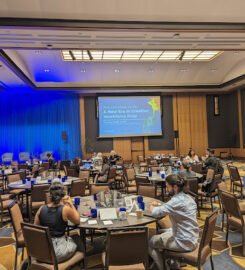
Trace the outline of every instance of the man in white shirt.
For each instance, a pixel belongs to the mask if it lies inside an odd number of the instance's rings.
[[[150,207],[153,216],[165,216],[169,215],[172,224],[172,228],[161,234],[152,237],[149,243],[149,251],[150,255],[154,261],[157,266],[159,270],[162,270],[163,268],[162,250],[167,249],[181,252],[194,250],[197,246],[199,234],[199,230],[196,217],[197,209],[195,201],[188,195],[183,192],[184,184],[184,180],[180,176],[176,175],[169,175],[166,179],[166,187],[170,195],[174,196],[166,203],[161,206],[157,207],[157,203],[153,202]]]

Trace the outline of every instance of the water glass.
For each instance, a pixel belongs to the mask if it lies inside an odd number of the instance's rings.
[[[61,175],[59,173],[58,178],[61,179]]]
[[[148,173],[149,177],[152,177],[152,171],[149,171]]]
[[[80,205],[80,198],[78,197],[74,199],[75,206],[76,205]]]
[[[160,172],[160,170],[155,171],[157,172],[158,175]]]
[[[35,184],[35,180],[31,180],[31,185],[34,185]]]
[[[22,184],[26,184],[26,179],[22,179]]]
[[[139,196],[138,195],[137,200],[138,203],[142,203],[143,201],[143,196]]]
[[[138,204],[138,205],[140,209],[144,211],[145,209],[145,203],[143,201]]]
[[[97,218],[97,209],[95,208],[91,208],[91,217],[93,218]]]
[[[65,177],[62,177],[62,181],[63,183],[67,180],[66,179]]]
[[[161,176],[162,179],[166,178],[165,177],[165,173],[162,173]]]
[[[48,179],[48,183],[52,183],[52,179]]]
[[[97,194],[93,194],[93,197],[94,201],[97,201]]]

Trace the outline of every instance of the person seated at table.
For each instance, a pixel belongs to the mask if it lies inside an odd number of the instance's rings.
[[[49,169],[55,169],[55,161],[51,153],[48,153],[47,156],[48,157]]]
[[[77,250],[84,251],[84,248],[81,242],[79,235],[75,235],[71,237],[68,237],[65,235],[67,226],[69,221],[76,225],[80,224],[80,216],[78,212],[74,206],[72,201],[70,197],[66,195],[64,187],[62,183],[57,181],[52,183],[49,189],[50,196],[51,202],[48,204],[41,207],[36,214],[34,224],[49,227],[50,232],[54,249],[58,262],[59,263],[67,260],[73,256]]]
[[[183,161],[180,169],[178,173],[179,176],[185,179],[192,177],[195,177],[196,175],[196,173],[191,170],[191,166],[190,166],[189,162],[185,161]]]
[[[195,201],[188,195],[183,192],[184,186],[184,179],[177,175],[169,175],[166,179],[166,186],[167,190],[172,197],[169,201],[161,206],[154,202],[150,205],[150,209],[154,217],[165,216],[169,215],[172,225],[172,228],[168,229],[161,234],[153,236],[150,240],[149,245],[149,253],[157,267],[160,270],[164,269],[163,267],[162,250],[166,249],[176,251],[182,252],[189,251],[193,251],[197,247],[199,235],[199,230],[197,220],[196,218],[197,208]],[[175,262],[175,267],[177,266],[177,262]]]
[[[103,156],[101,152],[99,152],[93,160],[94,166],[102,166],[103,162]]]
[[[96,182],[101,183],[107,183],[108,179],[108,175],[110,167],[108,163],[108,161],[107,157],[103,157],[103,164],[101,172],[98,173],[95,179],[96,179]]]
[[[196,155],[194,150],[193,150],[191,147],[187,156],[186,156],[184,160],[190,163],[192,163],[199,162],[199,158],[198,155]]]
[[[109,163],[112,167],[112,165],[116,165],[116,163],[120,158],[119,154],[118,156],[117,154],[113,149],[110,153],[109,159]]]
[[[206,151],[206,155],[207,157],[204,162],[204,166],[206,169],[210,169],[208,168],[216,170],[218,161],[216,157],[214,155],[214,150],[209,148]]]
[[[73,165],[77,165],[80,166],[82,162],[81,158],[79,157],[75,157],[72,163]]]

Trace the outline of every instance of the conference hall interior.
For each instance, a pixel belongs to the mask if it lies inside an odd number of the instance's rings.
[[[245,30],[244,0],[228,1],[126,0],[122,1],[104,0],[0,0],[0,270],[63,270],[67,269],[110,270],[190,270],[194,269],[215,270],[236,270],[245,269]]]

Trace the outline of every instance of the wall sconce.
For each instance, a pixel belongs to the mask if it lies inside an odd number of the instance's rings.
[[[214,105],[214,116],[219,116],[220,115],[219,100],[219,96],[215,96],[213,97]]]

